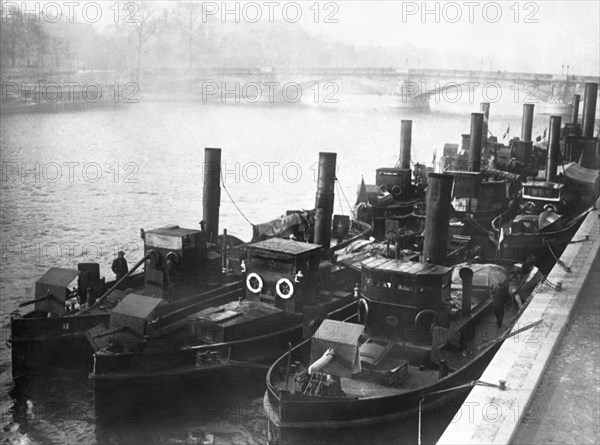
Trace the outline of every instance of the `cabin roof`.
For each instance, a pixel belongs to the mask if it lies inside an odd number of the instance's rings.
[[[73,280],[78,277],[78,271],[76,270],[55,267],[49,269],[36,283],[46,285],[61,286],[65,287],[70,285]]]
[[[321,324],[316,332],[313,336],[313,339],[322,340],[335,343],[339,343],[353,346],[357,344],[358,340],[364,329],[364,325],[344,322],[330,319],[326,319]]]
[[[182,228],[178,226],[166,226],[159,228],[145,231],[145,233],[152,234],[173,236],[182,237],[192,234],[200,233],[202,231],[195,229],[190,229]]]
[[[158,306],[165,302],[164,300],[154,297],[130,293],[122,300],[117,305],[112,311],[113,314],[118,314],[125,315],[142,319],[147,319]]]
[[[297,241],[295,240],[275,238],[265,240],[254,243],[249,246],[252,249],[260,249],[296,255],[321,249],[321,245]]]
[[[378,257],[365,260],[362,264],[364,268],[385,272],[391,272],[415,275],[445,275],[453,269],[444,266],[428,263],[417,262],[383,258]]]
[[[256,321],[273,315],[282,313],[282,310],[273,306],[264,303],[247,300],[237,301],[226,303],[217,307],[211,307],[200,311],[188,316],[186,320],[190,321],[199,320],[223,326],[229,326],[247,323],[251,321]]]
[[[538,187],[545,188],[558,189],[558,190],[563,188],[564,184],[546,181],[529,181],[531,182],[526,182],[522,184],[522,187]]]

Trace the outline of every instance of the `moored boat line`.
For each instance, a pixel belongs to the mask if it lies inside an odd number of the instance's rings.
[[[319,179],[314,211],[290,211],[283,217],[255,228],[255,238],[248,244],[226,234],[219,236],[220,175],[216,149],[206,149],[206,164],[214,169],[205,172],[204,221],[201,231],[170,226],[143,232],[145,255],[134,270],[144,265],[144,273],[105,284],[88,264],[77,271],[58,270],[40,280],[40,293],[35,295],[36,310],[24,317],[13,319],[13,376],[25,375],[29,364],[47,368],[51,366],[28,348],[33,345],[56,359],[65,344],[79,346],[67,354],[89,364],[92,349],[95,353],[92,377],[99,401],[104,391],[128,389],[146,391],[155,384],[207,384],[222,372],[269,367],[265,405],[273,428],[272,439],[283,439],[282,429],[358,427],[430,410],[449,402],[477,380],[527,306],[527,295],[542,276],[537,269],[547,257],[553,263],[591,209],[583,205],[597,199],[598,138],[568,139],[560,144],[560,119],[552,118],[544,182],[537,179],[540,158],[534,158],[531,137],[532,107],[524,107],[524,139],[511,144],[510,155],[519,155],[521,164],[483,166],[503,148],[485,138],[488,107],[472,114],[467,166],[425,176],[426,168],[410,169],[412,121],[402,121],[399,165],[391,169],[377,169],[376,186],[360,185],[358,201],[371,212],[361,221],[333,214],[336,153],[322,153],[319,162]],[[74,281],[90,270],[92,307],[71,309],[89,286],[78,282],[78,293],[70,294]],[[524,245],[515,227],[524,221],[538,227]],[[463,224],[461,233],[451,230],[451,215]],[[327,340],[327,328],[345,335]],[[293,407],[294,415],[285,417],[286,407]],[[564,175],[557,174],[558,165],[564,166]],[[423,210],[425,190],[429,201]],[[320,340],[319,353],[312,349]],[[572,161],[565,165],[559,155]],[[334,416],[323,415],[323,407]]]

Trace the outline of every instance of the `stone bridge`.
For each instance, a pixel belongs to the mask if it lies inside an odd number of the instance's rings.
[[[186,74],[186,82],[194,95],[201,94],[204,101],[286,102],[295,102],[302,95],[324,102],[338,94],[365,94],[393,96],[399,107],[408,108],[428,106],[430,97],[441,94],[451,97],[456,94],[457,89],[470,93],[478,89],[484,90],[493,100],[495,89],[508,89],[523,102],[535,99],[540,102],[563,104],[569,104],[574,93],[583,95],[585,82],[600,82],[600,77],[594,76],[475,70],[409,69],[383,68],[275,68],[271,67],[253,68],[206,68]],[[163,78],[170,75],[168,71],[147,73],[148,77]],[[180,75],[172,73],[173,78]]]

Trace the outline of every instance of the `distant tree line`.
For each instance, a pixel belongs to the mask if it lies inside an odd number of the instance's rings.
[[[412,47],[401,47],[399,51],[380,48],[358,48],[341,42],[333,41],[306,32],[302,25],[280,21],[252,23],[222,23],[218,18],[202,21],[202,3],[192,1],[182,1],[162,6],[149,2],[136,2],[137,8],[134,23],[111,23],[102,27],[81,21],[70,22],[66,15],[56,20],[47,20],[13,7],[21,2],[11,2],[10,14],[3,8],[0,39],[1,43],[0,62],[4,72],[34,70],[51,73],[78,70],[109,70],[125,74],[130,78],[138,79],[141,72],[148,70],[172,69],[193,70],[203,67],[305,67],[404,66],[409,57],[416,63],[418,51]]]

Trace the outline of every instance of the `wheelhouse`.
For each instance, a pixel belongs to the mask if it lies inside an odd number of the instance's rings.
[[[255,243],[249,246],[245,265],[246,269],[246,296],[248,300],[269,303],[286,312],[301,313],[304,305],[308,303],[315,293],[318,285],[319,267],[322,247],[319,245],[286,239],[278,239],[274,238]]]
[[[400,341],[425,342],[430,335],[431,325],[442,313],[445,303],[450,297],[452,268],[428,263],[410,262],[378,257],[365,261],[362,266],[362,282],[359,309],[360,320],[364,324],[369,335],[378,336]]]
[[[557,203],[561,201],[564,184],[544,181],[535,181],[522,184],[522,198],[525,200],[541,201],[551,203]]]

